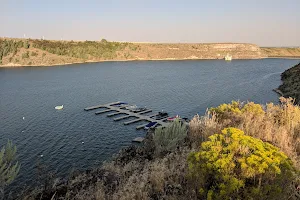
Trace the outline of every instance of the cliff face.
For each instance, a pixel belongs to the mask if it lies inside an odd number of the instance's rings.
[[[133,56],[140,59],[150,59],[145,56],[148,51],[152,59],[222,59],[228,54],[232,55],[233,59],[257,59],[266,57],[257,45],[251,44],[224,43],[214,44],[138,44],[141,48],[141,52],[133,52]]]
[[[300,62],[299,64],[289,69],[282,73],[281,78],[283,83],[279,87],[278,89],[281,91],[284,97],[291,97],[295,99],[295,103],[300,104]]]

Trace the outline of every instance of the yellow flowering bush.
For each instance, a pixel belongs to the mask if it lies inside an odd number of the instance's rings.
[[[253,102],[249,102],[243,106],[241,110],[242,113],[250,113],[254,115],[261,115],[265,114],[265,111],[264,111],[262,106],[260,104],[256,104]]]
[[[188,158],[189,172],[189,176],[197,189],[201,198],[208,199],[262,199],[266,198],[275,199],[279,198],[284,193],[283,189],[285,184],[289,182],[292,178],[294,170],[290,159],[276,147],[261,140],[245,135],[243,131],[235,128],[224,128],[221,134],[215,134],[209,137],[209,141],[201,143],[201,150],[190,154]]]
[[[252,102],[244,103],[237,101],[232,101],[231,104],[221,104],[220,106],[213,108],[215,107],[210,108],[210,112],[212,112],[216,114],[220,120],[228,119],[237,118],[241,117],[243,115],[251,115],[256,116],[265,114],[265,112],[263,108],[260,104],[256,104]]]
[[[222,104],[215,108],[211,108],[210,111],[215,112],[217,114],[221,115],[225,113],[232,113],[239,114],[243,113],[241,111],[241,103],[237,101],[232,101],[231,104]]]

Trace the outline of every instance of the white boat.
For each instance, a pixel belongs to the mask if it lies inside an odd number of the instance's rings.
[[[125,109],[130,110],[136,109],[138,107],[135,105],[129,105],[131,106],[126,106]]]
[[[55,106],[56,111],[57,110],[59,110],[63,109],[63,105],[59,106]]]
[[[232,60],[232,56],[228,54],[225,56],[225,61],[231,61]]]

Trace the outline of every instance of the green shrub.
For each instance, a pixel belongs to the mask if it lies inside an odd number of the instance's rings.
[[[130,50],[134,51],[138,50],[139,46],[134,44],[130,44],[129,46]]]
[[[174,150],[180,142],[184,140],[186,138],[187,134],[187,129],[186,125],[177,119],[174,122],[167,127],[163,128],[164,127],[160,127],[156,129],[153,137],[154,142],[158,153],[168,151]]]
[[[226,128],[219,134],[215,134],[209,137],[210,141],[201,143],[201,149],[199,152],[191,153],[188,158],[189,172],[189,176],[198,192],[201,198],[210,199],[282,199],[285,194],[285,186],[289,184],[293,178],[294,169],[292,165],[292,161],[276,147],[270,144],[249,136],[244,135],[244,132],[235,128]]]
[[[103,40],[102,38],[100,42],[103,43],[107,43],[108,41],[107,40],[103,38]]]
[[[26,50],[27,49],[30,47],[29,41],[27,39],[25,42],[24,40],[23,46]]]
[[[210,112],[211,112],[215,113],[218,117],[219,120],[223,120],[230,119],[234,121],[234,120],[238,120],[241,116],[243,114],[250,114],[254,116],[262,115],[266,113],[265,112],[263,108],[260,104],[256,104],[252,102],[245,103],[237,101],[232,101],[231,104],[222,104],[219,106],[215,108],[210,108]]]
[[[22,54],[22,59],[30,58],[29,57],[29,52],[27,50],[27,52]]]
[[[13,145],[11,141],[8,141],[8,142],[5,147],[2,148],[0,152],[0,200],[2,195],[3,198],[4,192],[4,188],[12,182],[16,177],[19,171],[20,167],[19,163],[15,161],[16,157],[16,150],[17,152],[16,146]]]
[[[35,52],[33,52],[32,51],[31,56],[37,56],[39,54]]]

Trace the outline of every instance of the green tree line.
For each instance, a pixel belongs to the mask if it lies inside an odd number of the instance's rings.
[[[88,59],[91,57],[97,58],[112,59],[116,57],[117,55],[117,51],[122,50],[128,45],[128,43],[112,42],[107,42],[106,40],[102,40],[101,42],[92,41],[76,42],[54,41],[44,40],[32,40],[33,47],[47,51],[53,54],[68,56],[78,58],[84,59]]]

